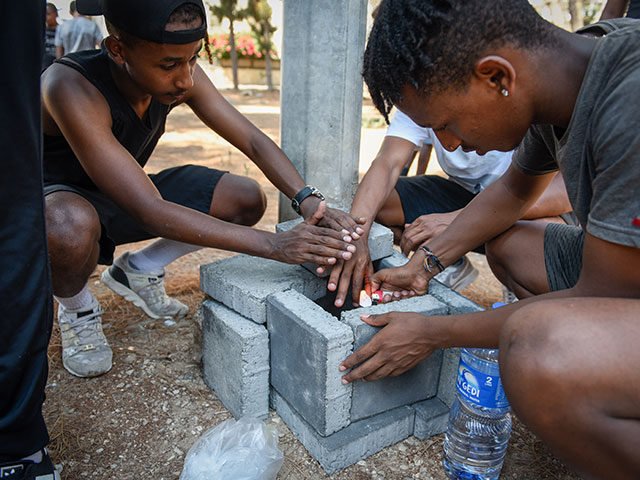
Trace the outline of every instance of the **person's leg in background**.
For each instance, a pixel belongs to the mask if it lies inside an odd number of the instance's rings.
[[[3,73],[3,87],[0,92],[0,142],[3,152],[0,162],[3,172],[0,178],[0,200],[3,206],[0,215],[0,328],[2,332],[0,344],[0,478],[17,479],[53,479],[58,477],[44,448],[50,440],[41,411],[48,371],[47,348],[52,328],[52,303],[47,246],[44,224],[44,206],[42,188],[40,83],[45,21],[45,3],[36,1],[13,1],[0,3],[0,55],[9,67]]]

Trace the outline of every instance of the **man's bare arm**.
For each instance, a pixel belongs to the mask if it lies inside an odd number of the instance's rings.
[[[573,288],[532,297],[497,309],[463,315],[441,316],[426,316],[393,312],[385,315],[373,316],[363,319],[368,323],[378,326],[385,326],[373,339],[344,361],[340,368],[344,371],[357,367],[344,377],[345,382],[351,382],[361,378],[371,381],[390,375],[399,375],[414,366],[438,348],[461,347],[497,348],[503,323],[516,311],[534,303],[563,298],[592,298],[596,297],[623,298],[640,298],[640,248],[614,244],[586,233],[583,251],[583,266],[579,280]]]
[[[600,20],[604,20],[614,18],[619,18],[624,16],[629,6],[630,0],[608,0],[603,10],[601,15]]]
[[[52,133],[54,126],[64,135],[86,172],[98,188],[154,235],[202,246],[213,247],[270,258],[290,263],[301,263],[306,261],[334,263],[336,258],[347,252],[347,245],[337,231],[305,224],[291,235],[275,234],[229,223],[163,199],[145,172],[113,135],[111,131],[111,118],[109,106],[98,90],[76,71],[65,66],[56,64],[43,76],[43,122],[48,133]]]
[[[255,163],[273,184],[277,188],[289,198],[292,198],[307,185],[291,162],[277,145],[229,103],[218,91],[200,67],[196,65],[193,77],[194,85],[187,94],[184,100],[205,124],[240,150]],[[358,228],[357,222],[346,213],[332,209],[327,210],[326,225],[339,231],[345,229],[351,234],[357,232]],[[301,203],[301,210],[304,218],[309,218],[317,208],[320,201],[316,196],[310,196]]]

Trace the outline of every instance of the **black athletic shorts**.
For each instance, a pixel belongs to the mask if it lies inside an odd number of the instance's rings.
[[[91,203],[96,210],[100,219],[102,231],[98,264],[108,265],[112,264],[115,247],[122,244],[136,242],[156,237],[146,231],[128,214],[121,209],[100,191],[90,190],[80,187],[61,184],[51,184],[44,187],[45,196],[57,191],[68,191],[76,193],[82,196]],[[196,165],[185,165],[164,170],[156,174],[149,174],[150,178],[164,199],[204,213],[209,213],[214,190],[219,180],[227,172]]]
[[[576,226],[549,223],[545,229],[544,236],[544,254],[548,283],[551,291],[563,290],[573,287],[577,283],[582,267],[582,256],[584,241],[584,232],[580,227]]]
[[[411,223],[422,215],[437,213],[446,213],[463,208],[476,196],[453,181],[434,175],[419,175],[421,176],[403,177],[399,178],[395,188],[400,198],[406,223]]]

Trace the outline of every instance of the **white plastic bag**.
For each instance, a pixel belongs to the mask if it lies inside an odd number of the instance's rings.
[[[276,428],[257,419],[249,417],[243,417],[237,421],[230,419],[209,430],[192,446],[186,457],[183,471],[179,480],[274,480],[284,461],[283,453],[277,448],[278,436]]]

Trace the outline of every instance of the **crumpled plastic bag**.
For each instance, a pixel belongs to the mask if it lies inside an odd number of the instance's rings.
[[[274,426],[266,424],[258,419],[249,417],[243,417],[237,421],[230,419],[207,431],[192,447],[187,454],[180,480],[274,480],[284,461],[284,457],[278,446],[278,434]]]

